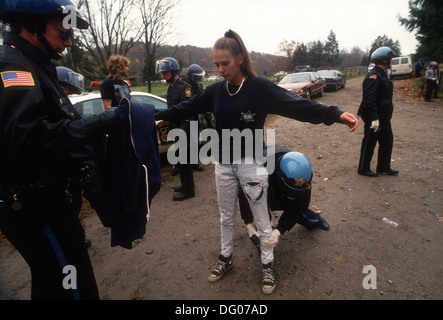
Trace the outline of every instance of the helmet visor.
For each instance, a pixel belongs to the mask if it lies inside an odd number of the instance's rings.
[[[199,84],[203,83],[205,74],[204,70],[203,72],[199,73],[196,73],[192,74],[191,78],[195,83],[199,83]]]
[[[156,68],[155,70],[157,74],[160,74],[164,72],[171,71],[172,69],[172,64],[170,61],[166,60],[160,60],[156,62]]]

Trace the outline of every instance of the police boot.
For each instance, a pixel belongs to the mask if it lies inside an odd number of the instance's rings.
[[[175,176],[178,175],[179,171],[179,165],[175,165],[172,171],[171,172],[171,176]]]
[[[197,171],[201,172],[205,170],[204,169],[200,164],[194,164],[193,167],[194,170]]]
[[[391,176],[395,176],[399,174],[399,172],[400,171],[396,170],[390,168],[385,170],[381,169],[378,169],[377,167],[377,173],[381,175],[384,174],[386,174]]]
[[[195,189],[193,175],[193,169],[192,165],[183,165],[181,164],[179,168],[180,173],[181,187],[182,188],[176,188],[179,189],[179,193],[173,196],[173,200],[178,201],[184,200],[195,196]]]

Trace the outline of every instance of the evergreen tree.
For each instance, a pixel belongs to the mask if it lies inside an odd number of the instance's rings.
[[[326,56],[326,64],[329,66],[336,66],[340,65],[341,62],[339,46],[338,42],[337,42],[335,33],[331,30],[326,42],[324,46],[324,53]]]
[[[294,52],[293,57],[293,63],[294,67],[298,65],[304,65],[309,64],[309,59],[308,57],[309,55],[307,46],[302,42],[302,43],[297,44],[297,46]]]
[[[416,38],[419,43],[417,51],[417,56],[425,58],[426,61],[443,59],[443,25],[442,21],[443,13],[443,1],[439,0],[414,0],[409,2],[409,18],[398,17],[400,22],[409,32],[416,31]]]

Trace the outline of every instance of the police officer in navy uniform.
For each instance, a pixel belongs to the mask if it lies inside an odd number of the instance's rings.
[[[112,109],[99,115],[82,119],[70,102],[59,83],[55,66],[50,59],[60,59],[63,51],[72,45],[73,28],[86,29],[90,25],[78,15],[73,3],[68,0],[45,0],[23,1],[5,0],[0,3],[0,19],[11,26],[11,32],[7,33],[0,51],[0,230],[20,253],[31,269],[32,280],[31,299],[98,299],[99,295],[95,278],[85,243],[85,233],[78,217],[82,205],[81,186],[84,179],[84,163],[91,160],[91,153],[87,145],[93,138],[119,128],[119,118]]]
[[[393,176],[398,175],[398,171],[391,168],[391,158],[393,146],[393,134],[391,124],[391,120],[393,113],[393,83],[388,79],[387,70],[392,66],[392,59],[395,54],[389,47],[381,47],[374,51],[371,56],[371,61],[376,65],[366,76],[363,82],[363,99],[358,112],[365,124],[364,129],[364,136],[361,147],[360,161],[358,167],[358,174],[370,177],[376,177],[380,174],[387,174]],[[379,145],[376,173],[369,168],[377,141]]]
[[[200,66],[196,64],[192,64],[186,71],[186,78],[183,80],[192,86],[193,95],[196,95],[200,93],[204,90],[203,85],[204,78],[205,72]],[[202,130],[203,124],[207,124],[206,114],[199,114],[198,117],[199,131]],[[197,171],[204,171],[203,167],[199,163],[193,165],[193,169]],[[203,129],[207,127],[206,125]]]
[[[180,68],[178,62],[173,58],[167,57],[156,62],[156,73],[161,74],[165,80],[170,84],[167,93],[167,104],[169,108],[183,101],[190,99],[193,95],[192,87],[179,77]],[[179,128],[183,130],[186,134],[188,144],[187,153],[188,158],[186,163],[178,163],[178,169],[180,176],[181,185],[175,188],[174,191],[178,193],[173,195],[173,200],[179,201],[194,197],[195,195],[195,190],[193,174],[193,166],[190,162],[190,157],[189,153],[190,149],[190,121],[195,119],[187,119],[170,123],[170,129]]]
[[[303,153],[292,151],[286,148],[277,146],[278,147],[267,149],[268,164],[270,157],[274,157],[275,169],[269,173],[268,200],[268,205],[270,212],[275,211],[283,211],[274,230],[273,230],[269,239],[263,244],[273,247],[278,243],[278,238],[286,232],[289,231],[298,223],[310,230],[318,228],[328,231],[330,227],[326,220],[316,213],[309,209],[311,199],[312,183],[312,179],[313,175],[310,161]],[[241,188],[238,193],[241,216],[247,227],[250,239],[260,252],[260,241],[258,232],[255,229],[253,222],[253,216],[245,194]]]
[[[60,84],[64,90],[67,96],[74,94],[80,94],[84,89],[84,76],[80,74],[75,72],[69,68],[62,66],[57,66],[56,68],[59,81]]]

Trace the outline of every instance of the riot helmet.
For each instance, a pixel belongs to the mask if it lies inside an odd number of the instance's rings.
[[[180,70],[178,62],[173,58],[171,57],[167,57],[165,58],[157,61],[156,64],[156,73],[159,74],[170,71],[173,75],[178,75]]]
[[[77,94],[81,94],[82,90],[84,90],[84,76],[66,67],[61,66],[57,66],[56,68],[59,82],[62,87],[68,87],[71,93]]]
[[[396,55],[395,54],[389,47],[380,47],[372,53],[371,58],[371,62],[377,65],[379,65],[390,66],[392,58]]]
[[[186,75],[186,77],[194,82],[199,84],[203,83],[205,74],[205,72],[200,66],[196,64],[192,64],[188,69]]]
[[[292,151],[286,153],[279,159],[276,174],[278,179],[279,189],[285,197],[290,199],[296,198],[302,194],[306,190],[310,188],[312,177],[312,169],[310,161],[303,153]]]
[[[0,20],[10,24],[14,31],[14,28],[24,27],[35,36],[46,48],[50,57],[54,59],[60,59],[61,55],[51,47],[45,37],[46,28],[46,24],[51,18],[60,17],[63,21],[63,32],[62,36],[65,41],[73,36],[73,28],[86,29],[90,26],[80,15],[72,1],[68,0],[35,0],[31,1],[15,0],[5,0],[0,2]]]

